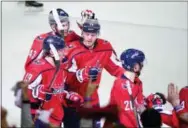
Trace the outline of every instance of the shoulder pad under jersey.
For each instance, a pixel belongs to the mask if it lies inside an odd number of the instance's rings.
[[[113,49],[111,43],[109,41],[101,39],[97,39],[98,45],[101,47],[108,49]]]
[[[52,34],[52,32],[48,32],[48,33],[41,34],[36,37],[36,40],[38,40],[42,41],[48,36]]]
[[[34,60],[29,66],[28,69],[31,70],[36,70],[38,72],[42,72],[43,70],[47,70],[49,67],[49,69],[52,68],[48,66],[49,64],[48,65],[44,59],[36,59],[38,60]]]
[[[78,40],[76,41],[70,42],[68,46],[68,47],[72,48],[76,48],[80,46],[80,42]]]

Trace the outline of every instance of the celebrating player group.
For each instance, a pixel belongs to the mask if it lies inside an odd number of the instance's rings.
[[[23,104],[29,104],[28,114],[30,114],[32,125],[37,128],[57,127],[72,128],[101,128],[130,127],[161,127],[162,123],[175,128],[188,128],[188,87],[182,88],[179,94],[177,87],[172,82],[168,86],[168,92],[167,96],[159,92],[152,93],[148,96],[144,96],[143,91],[143,84],[139,77],[144,66],[144,62],[146,57],[143,51],[133,48],[126,49],[121,53],[120,57],[117,56],[115,50],[112,45],[108,40],[99,38],[101,26],[97,17],[92,10],[85,10],[81,12],[81,19],[76,23],[81,31],[81,35],[76,34],[70,27],[69,13],[62,9],[59,8],[50,10],[48,18],[49,24],[52,30],[49,32],[38,35],[34,40],[25,63],[25,74],[21,82],[26,85],[27,100],[23,99],[23,92],[19,81],[16,85],[15,94],[16,99],[15,102],[16,106],[20,107],[22,111],[21,116],[25,114]],[[116,78],[112,86],[109,103],[105,107],[101,107],[100,108],[98,90],[104,68],[109,73]],[[156,111],[160,115],[155,122],[150,121],[146,121],[146,111],[151,113],[156,117],[153,113]],[[166,112],[163,108],[167,101],[173,105],[173,110]],[[101,118],[105,118],[105,121],[103,125],[101,123]],[[22,122],[22,126],[24,127],[24,123]],[[159,119],[159,125],[157,123]]]

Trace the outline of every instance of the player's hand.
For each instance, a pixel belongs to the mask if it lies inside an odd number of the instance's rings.
[[[82,104],[84,101],[83,97],[77,93],[75,92],[67,92],[65,98],[67,99],[68,103],[74,105],[72,106],[76,106]]]
[[[49,101],[51,98],[53,93],[53,89],[51,88],[52,89],[47,89],[43,86],[45,85],[40,85],[36,86],[36,87],[32,89],[32,96],[35,98],[37,98],[41,100]]]
[[[171,82],[168,86],[168,93],[167,100],[173,105],[171,106],[175,106],[174,107],[180,104],[179,94],[178,87],[176,86],[172,83]]]
[[[96,81],[99,74],[99,72],[101,72],[100,68],[96,67],[86,67],[82,69],[80,69],[76,72],[76,76],[78,80],[78,81],[82,83],[83,81],[87,81],[91,80],[92,82]]]
[[[153,93],[148,96],[145,100],[148,108],[153,108],[159,111],[163,110],[163,105],[166,104],[166,100],[165,96],[161,93],[158,92],[156,93],[153,94]]]

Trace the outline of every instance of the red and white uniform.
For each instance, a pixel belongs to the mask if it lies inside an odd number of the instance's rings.
[[[160,112],[162,119],[163,123],[170,126],[170,127],[175,128],[188,128],[188,124],[187,124],[182,121],[178,119],[178,116],[184,113],[188,113],[188,94],[187,96],[188,92],[188,88],[187,86],[181,89],[179,94],[180,98],[180,102],[182,107],[182,109],[181,109],[177,112],[174,110],[170,112],[162,111]]]
[[[54,74],[56,70],[55,66],[52,66],[46,59],[42,58],[32,62],[27,69],[24,77],[24,81],[29,82],[28,89],[29,98],[31,105],[31,114],[35,115],[36,114],[36,110],[39,109],[39,105],[40,105],[40,109],[47,110],[48,110],[51,108],[53,108],[54,109],[50,117],[49,122],[55,124],[60,125],[62,121],[64,114],[62,107],[62,105],[65,105],[64,96],[64,94],[58,92],[62,92],[64,89],[64,83],[66,79],[67,76],[66,73],[63,68],[60,68],[55,76],[55,78],[53,82],[52,83],[52,87],[57,94],[52,94],[52,96],[50,100],[49,101],[45,101],[45,94],[46,90],[49,90],[49,87],[52,80],[54,76]]]
[[[128,91],[127,85],[128,83],[131,88],[132,92],[132,94],[134,101],[135,107],[140,106],[138,105],[143,105],[144,101],[144,99],[142,87],[142,82],[137,78],[136,77],[135,82],[132,82],[124,76],[121,77],[116,79],[112,88],[111,93],[110,100],[110,104],[115,105],[117,105],[119,108],[118,116],[120,123],[124,125],[126,127],[136,127],[138,126],[134,112],[132,107],[132,103],[129,92]],[[139,118],[139,115],[137,114],[138,117],[136,118]]]
[[[182,109],[179,111],[175,113],[179,115],[178,116],[184,113],[188,113],[188,86],[185,86],[185,87],[181,89],[179,94],[180,100],[181,106],[182,104]],[[182,121],[180,121],[180,128],[188,128],[188,124],[187,124]]]
[[[164,111],[160,111],[160,113],[162,121],[164,124],[169,126],[173,128],[179,128],[179,121],[175,111],[166,111],[162,110]]]
[[[101,72],[99,72],[99,75],[95,83],[99,84],[100,83],[102,70],[105,69],[112,75],[117,77],[123,74],[124,70],[124,69],[119,66],[120,64],[112,47],[110,43],[111,42],[106,41],[102,39],[97,39],[95,43],[95,45],[93,49],[89,49],[86,47],[84,45],[81,41],[75,41],[71,43],[70,44],[69,46],[71,50],[70,51],[68,54],[68,58],[70,61],[70,68],[67,70],[70,72],[68,76],[68,80],[69,79],[67,83],[68,84],[70,88],[69,89],[74,91],[78,93],[82,96],[85,96],[86,88],[87,90],[88,81],[79,82],[76,77],[76,71],[80,69],[82,69],[86,67],[96,67],[96,66],[100,68]],[[97,89],[93,94],[92,96],[91,105],[95,105],[99,104],[99,100],[97,92]]]
[[[55,33],[51,32],[47,32],[49,33],[42,34],[38,36],[34,39],[33,43],[30,49],[30,51],[25,63],[25,70],[27,69],[28,65],[32,63],[32,61],[34,61],[36,59],[41,58],[42,54],[42,52],[43,40],[50,35],[52,35]],[[65,37],[64,38],[64,39],[66,43],[71,42],[77,40],[81,39],[79,38],[81,37],[74,32],[75,31],[70,31],[68,35]]]

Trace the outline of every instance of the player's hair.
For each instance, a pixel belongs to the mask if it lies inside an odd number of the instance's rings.
[[[146,109],[141,115],[141,121],[144,128],[152,128],[150,127],[155,128],[160,128],[162,124],[162,120],[159,112],[156,110],[152,108],[148,108],[150,109]]]

